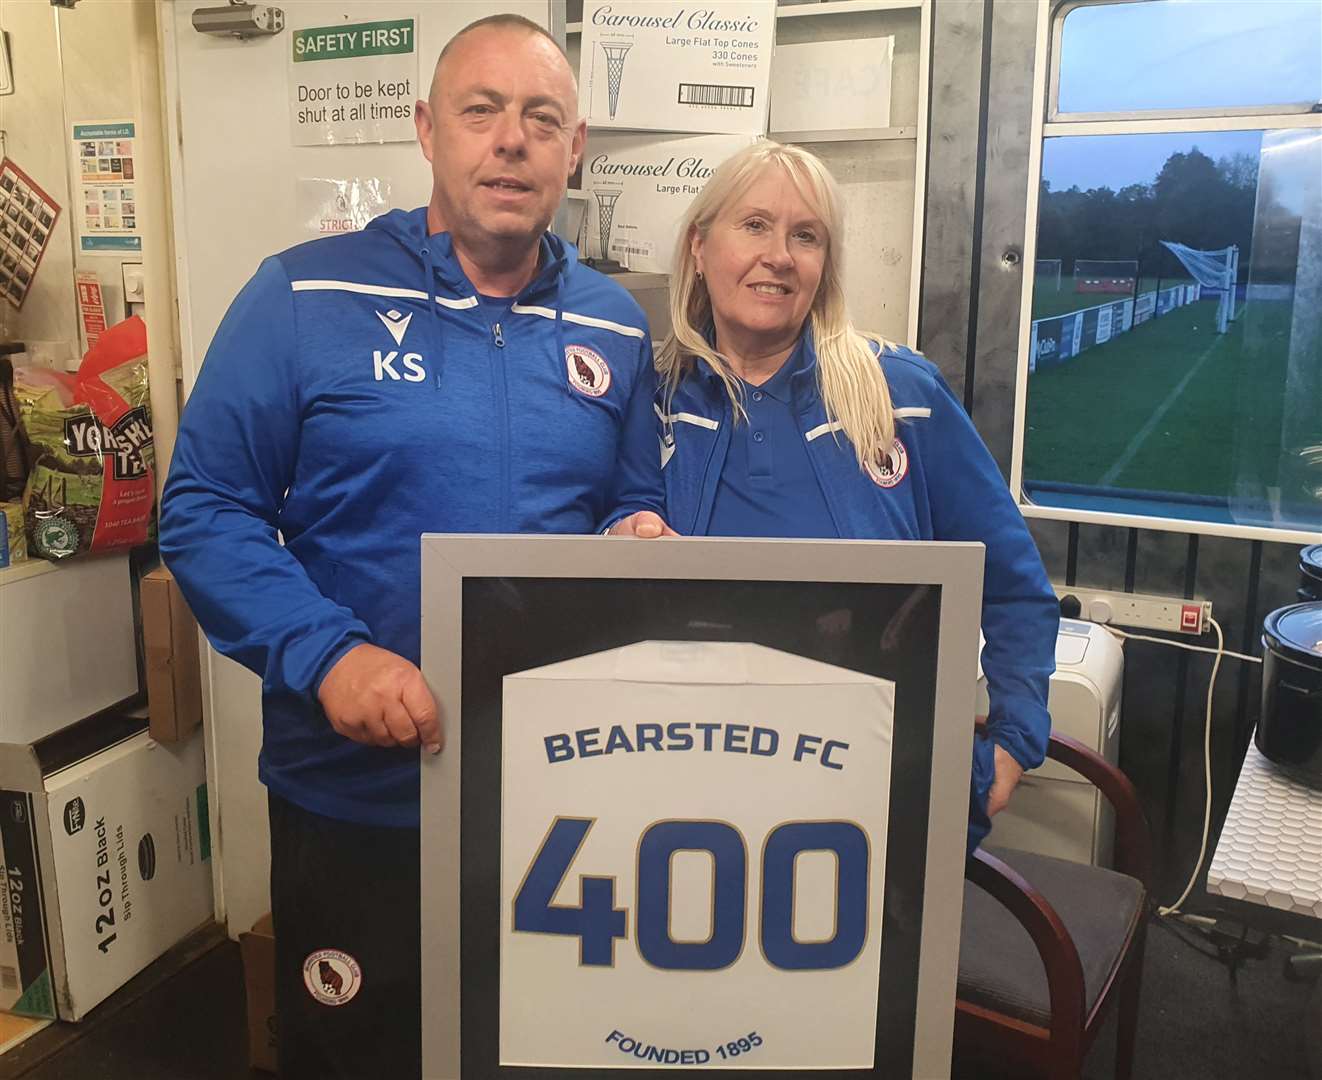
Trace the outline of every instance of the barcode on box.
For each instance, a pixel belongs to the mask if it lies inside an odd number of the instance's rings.
[[[633,255],[651,256],[652,251],[650,246],[644,247],[622,244],[614,244],[610,250],[614,253],[619,253]]]
[[[18,973],[16,967],[5,965],[0,965],[0,989],[11,991],[19,989]]]
[[[754,101],[754,88],[746,86],[728,86],[712,84],[679,83],[678,103],[683,104],[752,108]]]

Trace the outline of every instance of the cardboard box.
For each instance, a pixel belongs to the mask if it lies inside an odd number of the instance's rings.
[[[500,910],[515,913],[501,928],[499,1046],[502,1065],[586,1069],[636,1066],[631,1047],[652,1043],[661,1064],[714,1065],[757,1047],[756,1067],[801,1075],[814,1068],[874,1068],[895,687],[889,681],[750,643],[652,641],[511,674],[503,678]],[[563,911],[584,911],[581,939]]]
[[[201,725],[202,713],[198,626],[170,572],[163,567],[146,574],[141,583],[141,600],[151,736],[159,741],[177,741],[184,738]]]
[[[136,695],[139,689],[132,593],[127,553],[72,559],[58,565],[34,559],[0,571],[0,743],[29,744]]]
[[[583,7],[579,80],[581,112],[594,132],[607,128],[668,132],[765,134],[776,15],[775,0],[727,0],[700,9],[645,0],[588,0]]]
[[[149,738],[144,719],[113,712],[96,717],[31,746],[0,746],[0,1008],[28,1015],[78,1020],[149,963],[213,916],[208,807],[202,740],[168,746]]]
[[[776,134],[811,131],[885,128],[890,126],[892,73],[894,36],[776,45],[773,62],[770,130]]]
[[[249,1067],[270,1072],[277,1072],[275,1002],[274,980],[275,974],[275,947],[272,922],[272,916],[268,913],[257,920],[250,931],[240,934],[239,941],[245,976],[249,1033]]]
[[[677,136],[593,131],[591,146],[583,165],[581,184],[588,197],[584,251],[588,257],[612,259],[633,272],[670,273],[679,221],[721,162],[755,141],[755,137],[743,135]]]

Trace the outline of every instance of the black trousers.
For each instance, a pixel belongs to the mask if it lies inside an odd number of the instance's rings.
[[[279,1075],[287,1080],[413,1080],[421,1075],[421,1039],[419,830],[356,825],[315,815],[272,794],[269,798],[271,839],[271,886],[276,955],[275,987]]]

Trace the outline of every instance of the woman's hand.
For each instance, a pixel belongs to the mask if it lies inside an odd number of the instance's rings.
[[[987,798],[987,815],[992,817],[1005,808],[1008,804],[1013,791],[1023,774],[1023,767],[1001,745],[995,745],[994,750],[994,764],[995,776]]]
[[[679,534],[672,530],[658,514],[650,511],[639,511],[614,524],[607,533],[612,536],[629,536],[648,539],[664,536],[678,536]]]

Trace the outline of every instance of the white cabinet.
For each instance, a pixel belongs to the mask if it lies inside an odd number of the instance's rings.
[[[994,818],[989,844],[1028,851],[1109,867],[1113,856],[1114,822],[1110,804],[1090,782],[1061,764],[1048,760],[1042,767],[1025,775],[1013,794],[1009,807]],[[1054,733],[1069,736],[1102,755],[1110,764],[1118,765],[1123,650],[1117,640],[1098,624],[1062,619],[1056,650],[1056,671],[1051,680],[1048,702]],[[979,714],[986,713],[986,686],[979,685]]]

